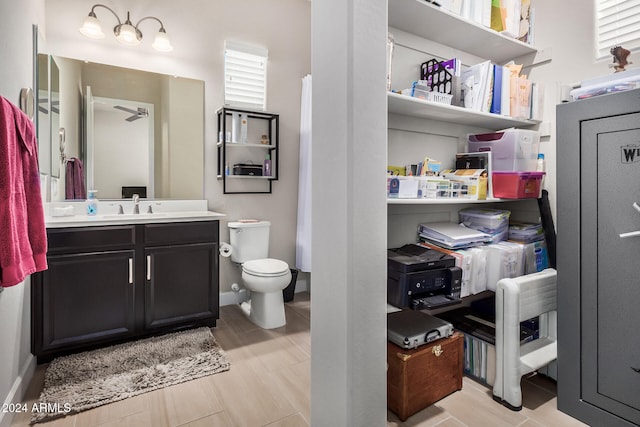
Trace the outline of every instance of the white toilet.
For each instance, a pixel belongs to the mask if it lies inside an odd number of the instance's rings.
[[[231,260],[242,265],[242,278],[245,286],[251,293],[250,301],[241,303],[241,308],[252,322],[265,329],[277,328],[286,325],[286,320],[282,290],[291,282],[291,272],[287,263],[276,259],[268,258],[270,221],[254,221],[250,222],[240,221],[238,222],[229,222],[228,226],[230,230]]]

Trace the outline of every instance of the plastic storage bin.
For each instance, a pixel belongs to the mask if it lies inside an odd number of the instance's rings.
[[[491,242],[496,242],[506,240],[508,233],[509,220],[511,212],[507,210],[480,208],[467,208],[459,211],[459,221],[467,227],[492,235]]]
[[[540,137],[537,131],[518,129],[513,129],[500,132],[481,134],[472,134],[468,135],[468,140],[469,152],[485,152],[490,151],[492,156],[491,163],[492,171],[505,171],[512,172],[523,171],[523,172],[536,170],[540,141]]]
[[[545,174],[544,172],[493,172],[492,177],[493,193],[496,198],[516,199],[531,198],[540,198],[542,180]]]

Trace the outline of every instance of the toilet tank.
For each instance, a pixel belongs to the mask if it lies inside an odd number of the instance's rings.
[[[228,226],[230,233],[230,244],[232,248],[231,260],[238,263],[242,263],[246,261],[258,259],[268,258],[270,221],[258,221],[256,222],[229,222]]]

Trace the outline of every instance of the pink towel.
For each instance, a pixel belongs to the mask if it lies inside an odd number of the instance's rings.
[[[7,287],[21,283],[29,274],[47,269],[46,253],[47,249],[46,232],[40,186],[37,145],[34,126],[27,116],[14,105],[0,96],[0,181],[0,286]]]

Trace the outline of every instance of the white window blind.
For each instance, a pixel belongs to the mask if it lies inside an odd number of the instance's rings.
[[[596,49],[596,55],[597,59],[604,59],[611,56],[610,49],[615,46],[619,45],[633,52],[640,51],[640,0],[596,0],[596,28],[597,32]]]
[[[268,50],[260,47],[252,46],[230,41],[225,41],[225,105],[264,111],[266,107],[266,74]]]

